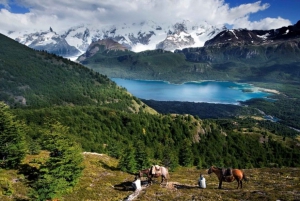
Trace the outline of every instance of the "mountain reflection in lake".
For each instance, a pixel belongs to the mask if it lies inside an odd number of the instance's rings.
[[[262,98],[266,97],[271,94],[264,92],[260,91],[255,87],[249,84],[243,84],[231,82],[208,81],[200,82],[189,82],[182,84],[172,84],[167,82],[161,81],[135,80],[124,79],[118,78],[110,78],[119,85],[127,89],[130,93],[139,98],[148,100],[167,101],[197,102],[215,103],[228,104],[239,104],[239,101],[245,101],[254,98]]]

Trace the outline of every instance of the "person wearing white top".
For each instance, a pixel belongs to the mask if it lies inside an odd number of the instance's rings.
[[[200,174],[200,178],[198,180],[198,184],[200,188],[206,188],[206,184],[205,179],[202,174]]]
[[[141,181],[138,175],[137,177],[136,175],[135,180],[136,181],[132,182],[132,185],[135,191],[138,190],[142,189],[141,188]]]

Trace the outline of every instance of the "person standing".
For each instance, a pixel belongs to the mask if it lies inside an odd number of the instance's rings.
[[[206,181],[202,174],[200,174],[200,176],[198,180],[198,186],[201,188],[206,188]]]

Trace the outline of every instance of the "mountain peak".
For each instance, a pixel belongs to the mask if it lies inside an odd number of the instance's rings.
[[[127,48],[121,44],[113,40],[108,38],[109,39],[104,39],[95,41],[91,43],[91,44],[88,48],[86,52],[78,58],[78,61],[82,61],[90,57],[94,56],[97,52],[102,51],[100,52],[109,51],[123,51],[127,50]]]
[[[204,46],[212,46],[216,45],[218,46],[227,44],[232,45],[237,45],[250,44],[254,45],[265,44],[275,43],[279,41],[287,40],[295,38],[300,38],[300,21],[298,21],[297,24],[286,27],[282,27],[277,29],[265,30],[255,30],[239,29],[225,30],[219,33],[213,38],[205,42]]]
[[[199,24],[195,24],[185,19],[184,21],[172,24],[161,23],[152,21],[143,21],[140,23],[125,23],[111,26],[99,27],[89,24],[83,24],[67,29],[60,34],[54,32],[51,26],[47,31],[42,31],[33,33],[29,33],[24,30],[23,34],[21,33],[16,33],[8,34],[8,36],[22,43],[35,49],[39,48],[40,49],[44,47],[40,45],[38,47],[37,44],[44,44],[45,47],[53,53],[62,52],[58,50],[54,51],[55,46],[49,48],[50,43],[46,44],[46,40],[42,37],[46,33],[55,33],[56,38],[60,38],[66,48],[72,51],[65,51],[66,55],[59,54],[65,57],[74,57],[87,51],[90,44],[96,41],[104,39],[112,39],[128,49],[137,52],[148,50],[161,49],[171,51],[188,47],[195,46],[199,47],[203,46],[205,41],[213,37],[223,29],[220,27],[213,26],[206,23]],[[59,40],[56,40],[53,45],[58,44]]]

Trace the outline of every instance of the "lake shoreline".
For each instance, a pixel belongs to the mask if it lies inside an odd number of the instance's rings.
[[[234,83],[240,85],[241,85],[245,84],[253,86],[253,88],[255,88],[259,91],[275,94],[281,94],[278,90],[265,88],[261,87],[257,87],[252,83],[241,82],[233,81],[212,80],[208,80],[188,81],[180,83],[174,83],[169,81],[163,80],[150,80],[136,79],[122,78],[114,77],[110,77],[110,79],[120,79],[127,80],[142,81],[157,82],[161,82],[169,84],[178,85],[182,85],[190,83],[198,83],[213,82],[223,82]]]
[[[194,81],[186,82],[182,84],[173,84],[169,82],[165,81],[152,80],[145,80],[135,79],[137,80],[118,78],[111,78],[116,84],[127,89],[127,91],[138,98],[147,100],[166,101],[194,102],[199,103],[205,103],[228,104],[238,105],[242,102],[255,98],[266,98],[272,95],[272,94],[268,92],[277,92],[272,90],[256,87],[252,84],[224,81]]]

